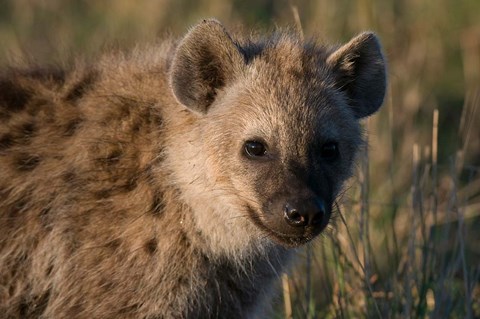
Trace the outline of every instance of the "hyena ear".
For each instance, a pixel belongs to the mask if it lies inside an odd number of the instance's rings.
[[[174,56],[170,72],[170,80],[174,95],[179,102],[195,112],[205,114],[215,98],[218,91],[232,80],[244,64],[243,56],[239,49],[222,25],[217,20],[204,20],[191,29],[180,43]]]
[[[371,32],[364,32],[354,38],[330,54],[327,59],[327,64],[336,77],[336,84],[338,88],[346,92],[350,100],[350,104],[354,111],[355,117],[360,118],[368,116],[377,111],[383,102],[386,88],[386,71],[385,62],[379,41],[376,35]]]

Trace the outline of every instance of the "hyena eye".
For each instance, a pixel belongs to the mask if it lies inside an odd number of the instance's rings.
[[[265,145],[261,142],[257,141],[246,141],[244,145],[244,149],[246,154],[250,157],[260,157],[265,155],[266,153],[266,149]]]
[[[328,142],[324,144],[323,143],[320,154],[322,158],[329,161],[333,161],[337,159],[338,158],[340,154],[339,152],[338,143],[334,142]]]

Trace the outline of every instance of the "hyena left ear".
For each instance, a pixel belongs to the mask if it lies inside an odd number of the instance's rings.
[[[178,101],[190,109],[198,113],[205,114],[217,95],[217,92],[231,81],[239,71],[244,64],[243,56],[239,49],[225,29],[218,21],[211,19],[203,21],[191,29],[177,47],[170,71],[170,81],[173,92]]]
[[[330,54],[327,59],[327,64],[336,78],[336,83],[337,87],[348,95],[350,105],[352,108],[356,117],[361,118],[368,116],[377,111],[383,102],[386,89],[386,71],[385,62],[379,41],[376,35],[371,32],[366,32],[357,36]]]

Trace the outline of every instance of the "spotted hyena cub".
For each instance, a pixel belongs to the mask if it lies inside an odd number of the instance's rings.
[[[325,46],[303,41],[295,34],[280,31],[272,35],[256,38],[232,37],[216,20],[206,20],[191,29],[183,39],[165,41],[157,45],[140,47],[129,53],[108,53],[92,64],[78,63],[66,69],[4,68],[0,78],[0,313],[7,318],[249,318],[260,314],[293,249],[314,239],[328,224],[333,202],[352,170],[353,159],[362,141],[359,120],[375,112],[381,105],[385,91],[385,65],[377,37],[371,33],[362,33],[343,46]]]

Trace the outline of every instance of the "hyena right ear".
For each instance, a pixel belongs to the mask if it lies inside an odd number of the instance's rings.
[[[346,93],[349,99],[350,105],[356,117],[361,118],[368,116],[377,111],[383,102],[386,89],[386,71],[385,62],[379,41],[376,35],[371,32],[365,32],[355,37],[346,44],[340,47],[329,55],[327,59],[327,64],[334,74],[337,87]]]
[[[179,102],[195,112],[205,114],[214,100],[219,89],[225,86],[238,72],[244,63],[244,59],[242,54],[225,29],[218,21],[212,19],[203,21],[190,30],[180,43],[174,56],[170,72],[170,80],[174,95]]]

